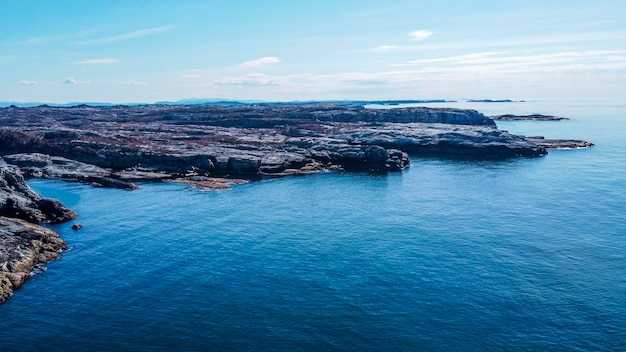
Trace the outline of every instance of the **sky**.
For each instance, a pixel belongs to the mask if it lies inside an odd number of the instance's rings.
[[[96,1],[74,0],[0,0],[0,101],[64,103],[73,102],[149,103],[193,98],[282,101],[305,100],[470,99],[621,99],[626,93],[626,2],[622,0],[563,0],[487,1],[321,0],[309,1],[287,0],[248,1],[240,0],[118,0]]]

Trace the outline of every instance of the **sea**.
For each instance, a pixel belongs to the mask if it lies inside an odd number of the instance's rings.
[[[326,173],[254,181],[226,191],[202,191],[177,184],[141,184],[137,191],[95,188],[81,184],[47,180],[30,180],[29,185],[43,196],[57,198],[81,215],[75,221],[51,227],[65,239],[70,249],[47,267],[47,271],[33,277],[0,307],[0,352],[13,351],[626,351],[626,101],[534,101],[507,102],[447,102],[428,106],[472,108],[489,115],[543,113],[571,118],[565,121],[531,121],[497,122],[500,128],[517,134],[592,141],[596,146],[586,149],[552,150],[546,157],[499,160],[412,157],[409,169],[394,173]],[[84,225],[78,232],[70,228],[75,222]]]

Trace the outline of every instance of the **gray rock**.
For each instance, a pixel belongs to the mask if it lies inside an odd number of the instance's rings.
[[[293,153],[285,152],[275,152],[265,155],[261,160],[260,169],[261,173],[265,173],[274,174],[283,172],[287,169],[295,169],[303,167],[306,163],[306,157],[302,155]]]
[[[261,158],[253,155],[248,155],[245,154],[241,155],[237,155],[229,157],[228,161],[227,172],[236,175],[254,175],[259,173],[259,167],[261,163]]]
[[[594,144],[586,141],[581,140],[559,139],[546,139],[543,137],[528,137],[527,139],[532,141],[537,144],[542,146],[548,149],[573,149],[586,148],[594,146]]]
[[[7,216],[26,220],[35,223],[43,222],[56,223],[66,221],[75,218],[77,214],[64,206],[56,200],[44,198],[33,191],[26,183],[20,170],[15,166],[9,165],[0,158],[0,216]]]
[[[260,175],[276,176],[339,169],[368,169],[386,171],[398,171],[409,166],[407,153],[416,155],[490,157],[542,156],[547,152],[543,144],[498,129],[493,120],[474,110],[420,107],[391,109],[364,109],[365,102],[334,103],[206,105],[193,106],[161,105],[55,108],[43,106],[17,109],[0,108],[0,149],[4,154],[33,153],[47,154],[52,157],[11,156],[11,162],[19,164],[27,175],[80,181],[103,186],[124,187],[129,180],[182,179],[195,176],[214,177],[254,178]]]
[[[67,248],[65,242],[52,230],[18,219],[0,216],[0,226],[2,230],[0,234],[0,304],[12,296],[14,291],[22,285],[30,276],[34,269],[55,259],[60,257],[59,252]]]
[[[87,183],[95,186],[128,189],[137,189],[136,185],[116,178],[110,171],[97,166],[57,156],[52,156],[39,153],[20,153],[2,156],[6,162],[20,167],[21,171],[28,177],[43,178]]]

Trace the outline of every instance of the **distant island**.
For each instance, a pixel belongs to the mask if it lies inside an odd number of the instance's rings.
[[[472,102],[489,103],[505,103],[520,102],[524,102],[524,100],[514,101],[515,100],[505,99],[500,100],[484,99],[470,99],[466,101],[468,102]]]
[[[514,135],[499,129],[493,119],[473,110],[421,107],[373,109],[364,106],[374,104],[391,105],[440,101],[385,101],[353,102],[262,103],[218,102],[190,105],[168,104],[121,105],[80,105],[65,107],[45,105],[30,107],[9,106],[0,109],[0,222],[5,231],[0,236],[0,302],[4,301],[35,272],[43,270],[42,265],[58,257],[66,244],[55,233],[38,224],[70,221],[78,215],[56,200],[44,198],[32,191],[23,177],[56,179],[84,183],[97,187],[113,187],[132,190],[137,188],[136,182],[176,182],[209,189],[227,189],[232,184],[253,181],[260,178],[307,174],[323,171],[350,172],[398,172],[410,166],[410,156],[491,159],[495,158],[540,157],[547,153],[547,148],[587,147],[593,144],[583,141],[566,141]]]
[[[366,104],[389,105],[414,104],[439,103],[444,103],[457,102],[457,100],[437,99],[379,100],[366,101],[360,100],[319,100],[303,101],[281,102],[271,102],[260,100],[236,100],[216,98],[209,99],[199,98],[191,98],[174,101],[158,101],[153,103],[137,102],[123,104],[127,106],[166,105],[216,105],[241,106],[255,104],[290,105],[301,104],[336,104],[360,106]],[[13,106],[16,107],[38,107],[42,106],[59,107],[73,107],[82,105],[108,107],[121,104],[117,104],[108,102],[80,102],[58,103],[30,102],[22,102],[0,101],[0,108]]]
[[[493,120],[512,121],[530,120],[533,121],[554,121],[569,120],[568,118],[555,116],[538,114],[524,115],[518,115],[506,114],[504,115],[490,116]]]

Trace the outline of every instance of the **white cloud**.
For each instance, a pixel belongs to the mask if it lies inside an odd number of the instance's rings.
[[[75,42],[74,44],[89,44],[110,43],[123,41],[152,35],[169,31],[176,26],[171,25],[166,26],[155,27],[138,30],[125,33],[111,36],[92,39],[83,40]]]
[[[254,94],[272,97],[281,96],[294,98],[299,96],[337,98],[338,94],[366,95],[394,97],[394,94],[401,97],[406,97],[408,93],[447,96],[469,91],[476,92],[498,92],[508,85],[515,87],[525,84],[539,84],[545,89],[566,82],[587,82],[592,77],[614,77],[615,80],[626,77],[626,50],[606,50],[602,51],[582,51],[543,53],[513,52],[483,52],[461,55],[414,60],[411,64],[403,64],[403,68],[369,72],[347,72],[332,74],[269,75],[255,74],[224,78],[212,81],[212,86],[274,86],[267,90],[254,90]],[[532,91],[537,92],[540,87]]]
[[[281,62],[279,58],[275,57],[263,57],[258,59],[242,63],[240,66],[248,68],[255,68],[273,64],[276,64]]]
[[[71,77],[70,77],[61,82],[63,83],[61,84],[86,84],[90,82],[88,81],[83,81],[77,80]]]
[[[418,30],[408,33],[408,34],[411,38],[411,40],[416,41],[421,41],[431,36],[434,32],[431,31],[426,29],[420,29],[422,30]]]
[[[118,59],[106,58],[100,58],[96,59],[90,59],[72,62],[72,64],[76,64],[80,65],[87,64],[87,65],[92,64],[111,64],[119,62],[119,60]]]
[[[30,86],[34,86],[38,85],[38,81],[32,80],[23,80],[19,82],[18,83],[18,84],[23,85]]]

